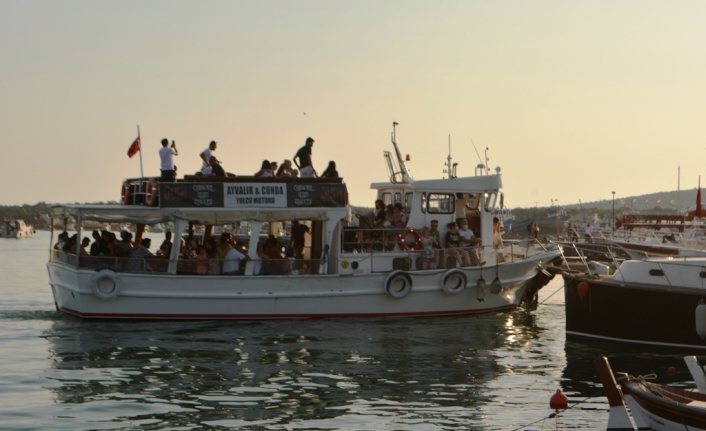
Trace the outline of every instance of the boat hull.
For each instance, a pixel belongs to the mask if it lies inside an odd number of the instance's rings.
[[[606,277],[596,279],[564,273],[565,288],[566,332],[568,337],[581,337],[669,347],[682,347],[706,349],[706,341],[701,339],[696,333],[695,311],[703,292],[693,288],[669,287],[639,283],[624,284]],[[578,285],[584,282],[590,287],[582,299],[579,293]]]
[[[409,316],[448,315],[490,312],[517,308],[527,295],[531,296],[549,280],[537,268],[543,261],[529,258],[519,262],[503,265],[498,268],[498,276],[502,283],[502,291],[493,295],[486,286],[483,302],[478,300],[477,280],[482,275],[489,285],[496,273],[495,267],[472,267],[462,269],[468,280],[466,287],[458,294],[447,294],[440,288],[446,270],[407,271],[412,283],[412,290],[404,298],[394,298],[386,293],[385,284],[389,273],[354,275],[248,276],[220,276],[120,273],[113,273],[120,285],[119,295],[111,299],[99,299],[94,292],[96,271],[75,268],[60,262],[49,262],[47,267],[57,309],[79,316],[90,318],[163,319],[291,319],[345,317]]]
[[[656,396],[641,389],[636,381],[629,381],[621,384],[626,403],[633,415],[639,414],[647,425],[654,431],[682,431],[686,429],[693,431],[706,431],[706,403],[702,400],[694,400],[684,397],[682,402],[678,403],[663,397]],[[699,399],[706,399],[705,395],[691,393],[686,395],[693,397],[700,395]],[[670,390],[670,388],[660,385],[654,385],[663,390]]]

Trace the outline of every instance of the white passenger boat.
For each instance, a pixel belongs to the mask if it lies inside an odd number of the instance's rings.
[[[402,203],[408,216],[407,226],[396,230],[347,226],[351,219],[346,185],[339,179],[224,177],[219,183],[210,178],[188,176],[173,183],[159,183],[155,180],[127,180],[123,188],[123,206],[67,205],[53,207],[53,218],[75,218],[78,231],[83,221],[92,220],[108,223],[136,223],[136,242],[140,242],[144,225],[173,222],[175,239],[199,225],[204,226],[204,238],[211,234],[210,226],[248,222],[250,229],[249,244],[244,244],[250,256],[255,257],[263,223],[275,236],[284,222],[298,220],[311,228],[303,259],[284,259],[272,262],[253,260],[244,265],[244,275],[196,275],[194,259],[180,259],[176,240],[168,259],[142,259],[139,270],[126,271],[125,259],[113,257],[90,257],[62,256],[54,251],[47,266],[56,309],[87,318],[222,319],[248,319],[451,315],[512,309],[536,301],[536,292],[552,278],[543,268],[560,256],[560,250],[537,249],[535,244],[514,245],[503,248],[493,246],[492,213],[502,201],[500,171],[459,179],[450,171],[449,178],[417,181],[412,179],[392,135],[397,162],[385,151],[391,181],[371,184],[379,199],[389,204]],[[437,219],[443,239],[446,224],[454,219],[456,193],[465,193],[474,211],[467,219],[483,242],[477,250],[481,263],[471,267],[455,260],[456,250],[423,250],[420,245],[419,229]],[[265,264],[276,264],[279,272],[260,275]]]
[[[0,237],[5,238],[25,238],[30,236],[35,233],[33,226],[27,225],[21,218],[16,220],[11,220],[2,222],[3,226],[0,232]]]

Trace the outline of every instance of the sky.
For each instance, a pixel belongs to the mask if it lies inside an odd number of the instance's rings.
[[[145,176],[158,176],[160,139],[175,140],[180,155],[174,159],[180,175],[201,169],[199,155],[212,139],[218,142],[216,154],[227,171],[246,176],[257,172],[263,160],[290,160],[308,136],[314,137],[313,162],[319,173],[334,159],[354,205],[372,206],[375,196],[369,183],[388,180],[382,152],[391,149],[392,122],[397,120],[397,140],[415,179],[441,178],[450,143],[459,176],[472,176],[476,166],[488,147],[489,167],[502,169],[506,205],[513,208],[594,201],[656,192],[696,187],[706,165],[706,2],[700,1],[368,1],[70,1],[0,0],[0,182],[0,205],[119,200],[122,179],[140,176],[140,158],[125,155],[140,128]]]

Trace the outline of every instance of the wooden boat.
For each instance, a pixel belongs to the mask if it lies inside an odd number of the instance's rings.
[[[595,364],[609,402],[610,408],[609,418],[607,426],[607,431],[642,430],[667,431],[706,431],[706,393],[689,391],[648,381],[644,376],[633,377],[623,373],[614,374],[606,357],[602,357],[595,360]],[[694,377],[696,381],[704,381],[703,369],[690,367],[690,371],[698,373]],[[695,358],[691,357],[691,363],[695,362]],[[685,358],[689,364],[690,358]]]
[[[212,226],[247,222],[251,229],[245,245],[252,260],[241,266],[242,275],[196,274],[194,259],[180,259],[176,240],[170,254],[161,260],[146,259],[130,262],[117,257],[94,258],[49,254],[48,273],[57,309],[82,317],[96,318],[179,319],[269,319],[339,317],[453,315],[513,309],[523,304],[536,304],[537,291],[553,277],[542,268],[560,256],[560,249],[509,244],[506,251],[493,244],[492,212],[503,202],[499,167],[493,175],[483,168],[476,176],[459,178],[451,171],[446,179],[412,180],[392,134],[397,166],[389,152],[385,152],[390,181],[371,184],[379,199],[390,204],[401,203],[409,220],[404,228],[388,229],[345,226],[351,221],[347,187],[340,179],[227,177],[220,179],[188,176],[174,183],[160,183],[157,179],[125,181],[122,191],[124,204],[110,206],[66,205],[53,207],[52,217],[61,219],[74,218],[79,239],[82,220],[135,224],[135,242],[140,243],[145,225],[173,222],[175,238],[182,238],[188,227],[190,239],[202,225],[204,241],[210,235]],[[443,238],[446,224],[454,219],[457,193],[466,194],[474,213],[468,216],[477,236],[483,239],[477,262],[467,262],[453,250],[422,250],[419,230],[437,219]],[[264,234],[276,235],[282,223],[294,220],[306,222],[311,234],[303,257],[265,261],[256,259],[262,225],[270,230]]]

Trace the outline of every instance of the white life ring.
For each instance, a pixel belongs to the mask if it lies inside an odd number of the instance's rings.
[[[400,299],[405,297],[412,291],[412,280],[409,274],[400,270],[393,270],[386,278],[384,283],[385,291],[391,298]]]
[[[466,274],[462,271],[458,269],[450,269],[443,275],[441,285],[441,289],[447,294],[451,295],[455,295],[462,292],[466,288],[467,282],[467,278]]]
[[[122,284],[120,277],[114,272],[108,269],[105,269],[98,272],[91,277],[92,291],[96,297],[102,300],[111,300],[115,298],[119,295]]]

